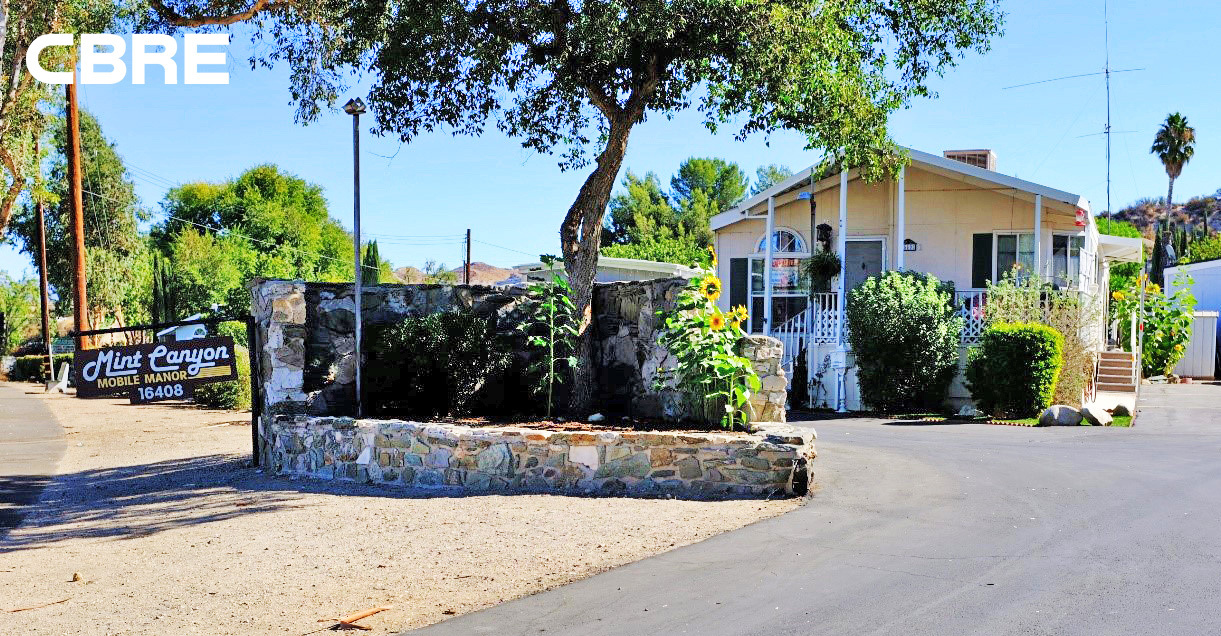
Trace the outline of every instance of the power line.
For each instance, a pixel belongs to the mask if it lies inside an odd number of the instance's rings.
[[[520,250],[491,243],[477,239],[473,239],[473,242],[517,253],[537,258],[539,254],[534,254]]]
[[[254,242],[292,251],[303,254],[343,263],[350,264],[346,259],[341,259],[310,251],[252,237],[239,233],[227,228],[214,227],[171,214],[163,213],[168,218],[175,219],[224,236],[234,236]],[[92,195],[115,201],[115,199],[91,192],[82,190]],[[378,270],[378,268],[362,264],[361,267],[373,270]]]

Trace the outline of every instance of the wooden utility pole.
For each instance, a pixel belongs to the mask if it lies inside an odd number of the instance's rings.
[[[469,286],[471,281],[470,275],[471,269],[471,231],[468,227],[466,231],[466,247],[464,273],[464,283]]]
[[[52,343],[53,337],[50,330],[48,277],[45,234],[45,215],[44,202],[39,198],[35,202],[37,218],[38,262],[40,277],[40,297],[42,334],[50,368],[53,376],[54,370],[54,362],[52,352]],[[41,162],[39,141],[35,140],[35,160],[39,168],[39,180],[41,180]]]
[[[71,232],[74,245],[73,253],[74,273],[73,295],[74,307],[74,326],[78,333],[89,329],[86,278],[85,235],[81,178],[79,113],[74,73],[74,82],[66,85],[68,106],[67,129],[69,140],[68,156],[69,186],[72,208]],[[78,350],[91,348],[91,338],[78,335],[76,346]]]

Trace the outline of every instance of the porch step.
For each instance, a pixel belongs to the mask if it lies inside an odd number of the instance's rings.
[[[1096,386],[1098,391],[1121,392],[1136,392],[1136,386],[1130,382],[1126,383],[1111,383],[1099,381]]]
[[[1132,352],[1122,351],[1105,351],[1101,353],[1101,361],[1127,361],[1129,362],[1133,360],[1133,356]]]
[[[1126,369],[1130,370],[1133,366],[1133,365],[1131,360],[1124,361],[1111,359],[1101,359],[1099,366],[1102,369]]]

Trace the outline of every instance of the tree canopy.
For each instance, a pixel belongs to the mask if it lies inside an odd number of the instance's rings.
[[[106,138],[98,122],[89,112],[81,110],[80,118],[81,171],[83,214],[85,232],[87,293],[91,320],[97,327],[109,316],[125,323],[147,317],[145,297],[149,280],[145,245],[138,226],[140,221],[148,218],[135,193],[134,186],[115,144]],[[68,161],[62,150],[68,145],[65,117],[53,117],[51,121],[49,167],[45,187],[34,190],[34,199],[44,201],[49,284],[57,298],[56,312],[69,313],[73,307],[72,288],[73,274],[71,224],[71,199],[68,195]],[[13,218],[10,239],[36,262],[38,248],[36,203],[32,201],[20,208]]]
[[[151,230],[153,245],[170,264],[169,297],[173,299],[167,315],[181,317],[207,309],[215,302],[229,313],[243,313],[250,303],[245,284],[255,277],[299,278],[322,281],[349,281],[353,279],[352,236],[330,216],[320,187],[280,170],[277,166],[267,164],[251,168],[234,179],[223,183],[190,183],[169,190],[161,205],[166,219]]]
[[[751,194],[756,195],[776,184],[780,183],[789,178],[794,174],[789,167],[779,164],[768,164],[770,165],[761,166],[757,169],[755,183],[751,188]]]

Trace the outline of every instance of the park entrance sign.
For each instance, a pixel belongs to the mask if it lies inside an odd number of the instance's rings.
[[[192,398],[197,386],[237,379],[234,341],[228,337],[211,337],[184,341],[144,344],[75,351],[73,365],[78,398],[128,394],[133,404],[168,400]]]

